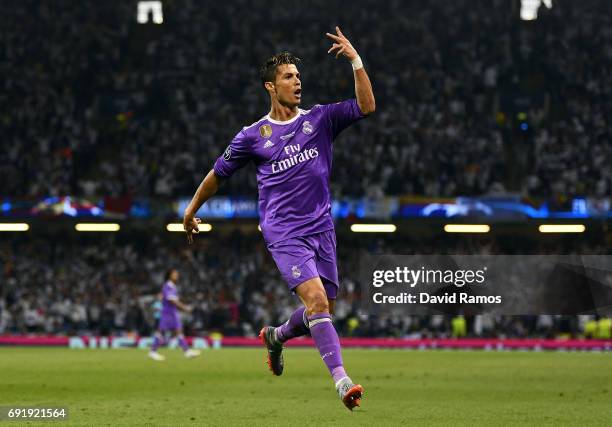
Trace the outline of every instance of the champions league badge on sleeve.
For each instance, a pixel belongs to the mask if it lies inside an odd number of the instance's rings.
[[[263,124],[259,129],[259,130],[261,137],[265,138],[269,138],[272,134],[272,129],[270,125],[266,124]]]
[[[231,145],[228,145],[223,155],[223,158],[226,160],[230,160],[232,151],[231,149]]]

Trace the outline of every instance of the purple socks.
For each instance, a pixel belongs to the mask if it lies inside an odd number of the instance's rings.
[[[340,380],[348,376],[345,371],[343,366],[339,366],[339,367],[334,368],[331,372],[332,377],[335,384],[337,385]]]
[[[326,313],[318,313],[308,317],[310,332],[315,344],[335,383],[347,376],[343,366],[340,344],[338,335],[332,323],[330,314]]]
[[[293,338],[306,335],[310,332],[315,344],[318,349],[322,359],[328,368],[335,383],[347,376],[343,366],[341,351],[338,335],[332,323],[330,314],[326,313],[320,313],[307,317],[305,313],[306,308],[303,306],[293,312],[288,321],[276,328],[276,338],[281,343]]]
[[[152,352],[156,352],[160,346],[164,345],[164,340],[163,336],[159,333],[156,333],[154,337],[152,347],[151,345],[151,350]],[[189,347],[184,336],[179,334],[178,339],[178,343],[181,348],[184,351],[188,351]]]
[[[179,335],[178,339],[178,343],[181,348],[183,351],[187,351],[189,348],[189,347],[184,336],[183,335]]]
[[[303,306],[295,310],[287,322],[276,328],[276,337],[281,343],[293,338],[309,334],[309,329],[307,325],[308,322],[305,316],[305,307]]]
[[[164,340],[160,333],[156,333],[154,337],[153,343],[151,349],[152,352],[156,352],[161,345],[163,345],[163,342]]]

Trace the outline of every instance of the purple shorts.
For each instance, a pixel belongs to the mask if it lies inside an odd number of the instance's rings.
[[[161,331],[174,331],[178,329],[181,330],[182,328],[182,324],[179,313],[172,315],[166,315],[162,314],[159,323],[158,329]]]
[[[336,240],[335,231],[331,229],[320,233],[299,237],[291,238],[271,244],[268,248],[282,276],[288,284],[290,290],[294,291],[297,286],[306,281],[315,277],[320,277],[326,292],[328,299],[336,299],[338,293],[339,285],[336,261]]]

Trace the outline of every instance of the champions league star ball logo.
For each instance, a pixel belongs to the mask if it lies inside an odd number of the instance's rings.
[[[228,146],[225,151],[223,155],[223,157],[225,160],[229,160],[231,158],[231,154],[232,150],[231,149],[231,145],[228,145]]]
[[[299,268],[298,267],[294,265],[293,267],[292,265],[292,274],[294,278],[299,278],[301,276],[301,272]]]
[[[313,132],[313,128],[312,124],[308,121],[305,121],[303,124],[302,132],[307,135],[311,134]]]

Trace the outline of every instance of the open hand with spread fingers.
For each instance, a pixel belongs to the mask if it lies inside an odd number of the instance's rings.
[[[335,53],[336,60],[341,54],[345,57],[351,62],[359,56],[357,52],[350,42],[342,32],[338,26],[335,26],[336,34],[326,33],[329,38],[333,40],[332,47],[328,51],[328,53]]]

